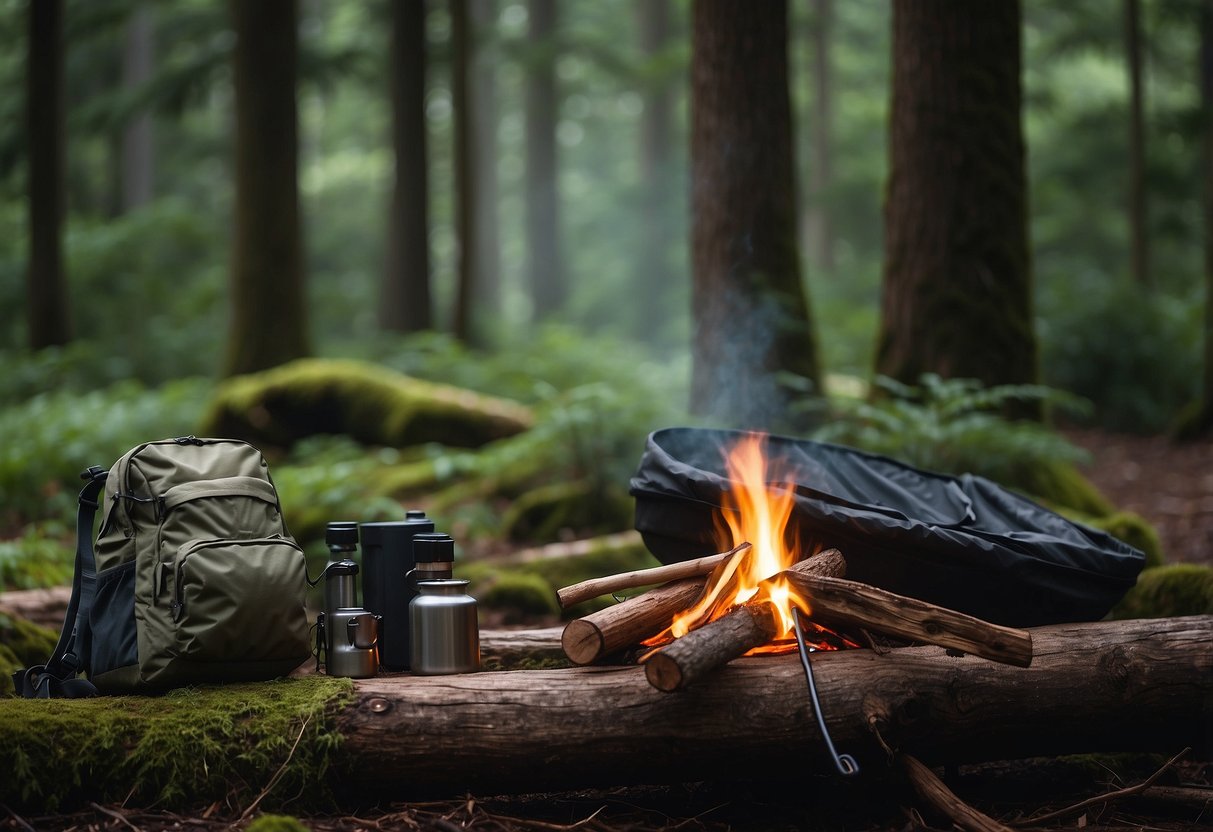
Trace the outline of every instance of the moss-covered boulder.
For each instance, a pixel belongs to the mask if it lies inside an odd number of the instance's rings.
[[[1139,576],[1136,584],[1112,610],[1111,617],[1119,619],[1158,618],[1213,614],[1213,567],[1194,564],[1173,564],[1144,570]]]
[[[262,814],[246,827],[245,832],[309,832],[310,828],[293,816],[277,814]]]
[[[228,379],[218,387],[201,427],[205,434],[240,438],[266,447],[287,447],[305,437],[320,434],[345,434],[364,444],[398,447],[435,443],[456,447],[475,447],[525,431],[533,425],[533,413],[524,405],[462,389],[415,379],[380,366],[351,360],[303,359],[262,372]]]
[[[484,608],[501,612],[504,624],[518,624],[559,615],[560,610],[553,587],[541,575],[524,572],[509,572],[498,575],[483,592],[478,600]]]

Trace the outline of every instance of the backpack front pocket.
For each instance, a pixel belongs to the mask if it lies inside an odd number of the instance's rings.
[[[191,541],[180,547],[172,559],[161,564],[162,582],[157,612],[165,643],[152,646],[158,661],[143,664],[149,681],[188,681],[192,678],[219,679],[266,678],[291,670],[309,655],[305,604],[306,572],[303,552],[292,540],[275,537],[254,539],[208,539]]]

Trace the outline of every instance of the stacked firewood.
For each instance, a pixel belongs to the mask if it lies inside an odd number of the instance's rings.
[[[1027,631],[996,625],[962,613],[846,579],[846,560],[836,548],[805,558],[767,581],[784,579],[800,597],[810,599],[808,615],[814,623],[841,632],[885,635],[904,641],[926,643],[1020,667],[1031,665],[1033,640]],[[694,606],[706,589],[727,575],[734,559],[747,556],[748,543],[729,551],[693,561],[605,577],[562,589],[557,595],[563,607],[626,588],[662,584],[647,592],[568,623],[562,634],[562,648],[573,663],[585,666],[659,635],[677,614]],[[779,614],[770,601],[738,605],[723,615],[644,655],[646,678],[657,689],[668,692],[684,688],[725,663],[774,640],[783,628]]]

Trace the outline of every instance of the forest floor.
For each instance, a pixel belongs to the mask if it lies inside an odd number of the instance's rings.
[[[488,830],[753,830],[781,829],[895,831],[949,827],[945,818],[918,815],[914,798],[884,776],[852,782],[819,777],[762,784],[739,783],[636,787],[553,794],[472,798],[425,804],[392,804],[351,814],[309,815],[302,819],[312,830],[397,829]],[[1067,437],[1092,455],[1083,471],[1116,506],[1139,513],[1158,529],[1167,561],[1213,565],[1213,442],[1174,444],[1165,438],[1122,435],[1090,430],[1069,430]],[[962,768],[947,778],[960,795],[1006,822],[1144,780],[1158,764],[1158,758],[1138,756],[1092,776],[1091,767],[1106,767],[1108,758],[1043,759]],[[22,819],[0,807],[0,830],[54,829],[59,830],[219,830],[233,827],[230,811],[216,806],[198,816],[95,804],[75,813]],[[1035,828],[1105,830],[1213,830],[1213,798],[1205,805],[1156,805],[1128,797],[1077,812]],[[1213,796],[1213,764],[1198,759],[1182,762],[1159,783],[1183,784]],[[1001,785],[1001,794],[990,791],[993,783]]]
[[[1179,444],[1165,437],[1124,435],[1092,430],[1066,431],[1067,438],[1091,454],[1091,460],[1082,470],[1115,506],[1139,514],[1154,526],[1159,533],[1166,561],[1213,565],[1213,440]]]

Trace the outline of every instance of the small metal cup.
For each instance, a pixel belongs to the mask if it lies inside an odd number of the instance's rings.
[[[473,672],[479,669],[479,639],[476,601],[465,592],[469,582],[460,578],[417,582],[419,594],[410,604],[411,671],[419,675],[440,675]]]

